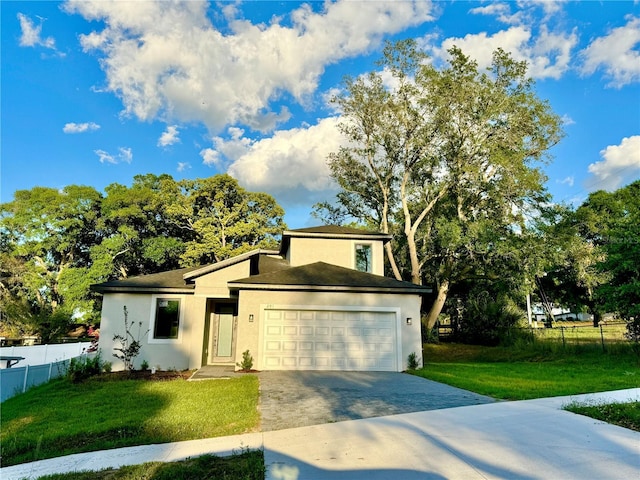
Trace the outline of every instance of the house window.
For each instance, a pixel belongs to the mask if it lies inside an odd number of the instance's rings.
[[[355,244],[355,267],[357,271],[372,273],[372,244]]]
[[[176,299],[164,299],[160,298],[156,300],[156,307],[153,338],[158,339],[178,339],[179,325],[180,301]]]

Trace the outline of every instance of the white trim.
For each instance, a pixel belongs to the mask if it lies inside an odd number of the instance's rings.
[[[149,321],[149,328],[147,343],[150,344],[181,344],[183,335],[184,323],[184,316],[186,300],[186,295],[166,294],[155,294],[151,296],[151,301]],[[164,338],[154,338],[155,319],[157,299],[176,299],[180,300],[178,334],[177,338],[166,339]]]
[[[265,310],[283,310],[340,311],[371,312],[375,312],[394,313],[396,320],[395,324],[396,330],[396,369],[402,369],[404,365],[403,361],[401,308],[397,307],[369,306],[365,307],[359,306],[323,305],[302,305],[280,304],[260,304],[260,323],[258,343],[258,368],[263,370],[263,354],[264,336]]]

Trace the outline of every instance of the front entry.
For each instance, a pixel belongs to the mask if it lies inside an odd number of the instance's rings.
[[[233,363],[235,359],[235,349],[237,325],[237,308],[235,304],[229,303],[215,303],[208,311],[208,315],[205,336],[205,351],[203,357],[203,364]]]

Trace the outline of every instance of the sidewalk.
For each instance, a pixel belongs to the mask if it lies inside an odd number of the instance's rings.
[[[73,455],[0,469],[1,480],[33,479],[46,474],[108,468],[154,461],[168,462],[209,453],[224,456],[244,448],[264,449],[269,479],[285,480],[338,478],[343,479],[558,479],[637,479],[640,471],[640,433],[561,410],[562,406],[572,402],[603,402],[640,400],[640,388],[619,391],[511,402],[502,402],[341,422],[284,430],[174,443],[134,447]]]

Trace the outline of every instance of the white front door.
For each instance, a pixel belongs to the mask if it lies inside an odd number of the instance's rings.
[[[398,371],[398,346],[397,321],[395,312],[383,311],[300,310],[266,309],[264,315],[262,354],[262,367],[266,370],[344,370],[367,371]]]
[[[231,304],[216,304],[214,311],[211,314],[210,325],[211,331],[210,335],[211,343],[209,350],[210,354],[209,363],[226,363],[233,362],[235,358],[235,346],[237,321],[234,313],[235,307]]]

